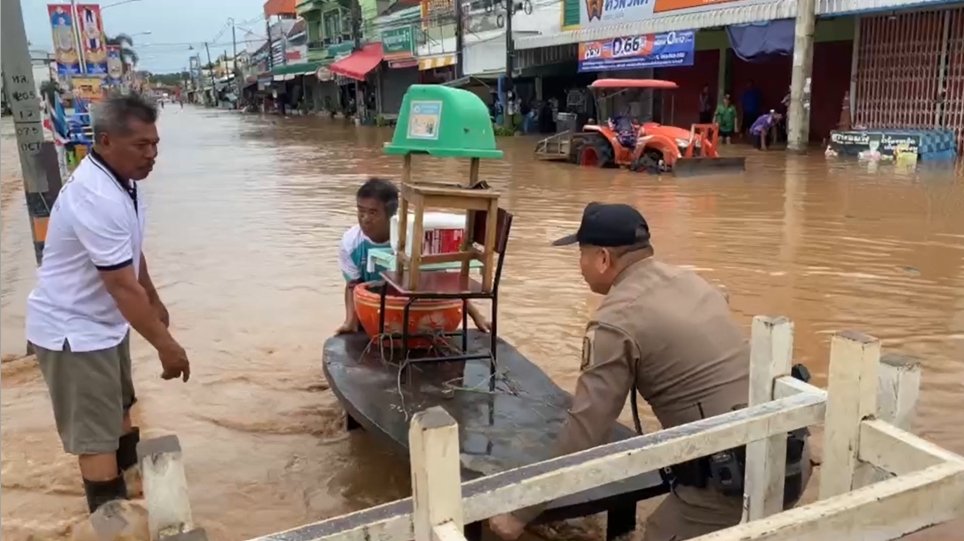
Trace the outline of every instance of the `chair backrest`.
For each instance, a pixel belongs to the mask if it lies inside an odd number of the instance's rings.
[[[496,245],[495,250],[498,254],[493,285],[493,296],[497,293],[501,278],[505,254],[507,247],[513,216],[512,214],[501,208],[498,211],[496,234]],[[485,228],[488,212],[486,211],[474,211],[472,221],[473,243],[484,245],[485,239]]]
[[[496,228],[496,242],[495,251],[501,255],[505,252],[507,246],[513,215],[499,207]],[[473,243],[485,246],[485,234],[488,215],[488,211],[474,211],[472,221]]]

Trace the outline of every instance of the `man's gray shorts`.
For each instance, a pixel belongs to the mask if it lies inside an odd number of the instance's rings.
[[[131,374],[131,360],[128,334],[118,345],[107,349],[85,352],[71,352],[66,340],[63,351],[52,351],[33,345],[42,372],[50,394],[57,428],[66,452],[75,455],[106,454],[116,452],[122,432],[124,414],[136,401]]]

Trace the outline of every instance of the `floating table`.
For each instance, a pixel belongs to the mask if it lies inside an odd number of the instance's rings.
[[[330,337],[324,345],[323,368],[331,388],[346,410],[348,429],[362,428],[398,452],[407,455],[409,419],[413,413],[434,406],[442,406],[459,424],[462,473],[463,481],[550,459],[556,438],[566,420],[572,397],[507,342],[498,339],[499,372],[493,380],[488,360],[476,360],[430,363],[408,363],[402,372],[400,364],[382,359],[378,345],[368,348],[369,340],[363,333]],[[668,489],[657,472],[647,474],[580,493],[552,502],[536,522],[544,522],[608,512],[607,538],[611,539],[634,529],[636,502],[666,493]],[[469,331],[469,350],[487,349],[490,337],[478,331]],[[612,441],[633,437],[635,433],[624,425],[614,424]]]

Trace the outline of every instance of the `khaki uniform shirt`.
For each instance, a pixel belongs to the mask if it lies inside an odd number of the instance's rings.
[[[732,411],[748,402],[749,345],[731,314],[723,292],[691,271],[657,261],[651,257],[630,265],[621,273],[588,325],[584,339],[581,370],[569,416],[557,442],[556,455],[568,454],[607,443],[611,440],[613,426],[634,386],[649,404],[663,427],[667,428]],[[516,516],[524,520],[534,518],[544,507],[540,506],[519,511]]]

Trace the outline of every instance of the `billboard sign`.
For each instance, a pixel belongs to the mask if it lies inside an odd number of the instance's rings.
[[[579,72],[586,72],[632,70],[648,68],[690,66],[694,64],[695,48],[695,31],[687,30],[644,35],[628,36],[580,43],[578,52]]]

